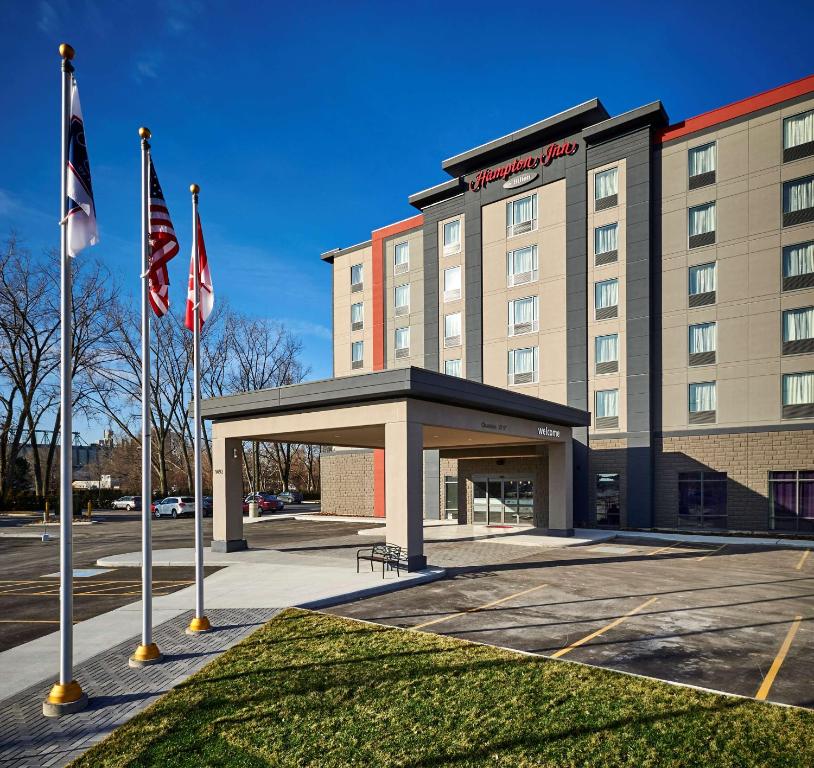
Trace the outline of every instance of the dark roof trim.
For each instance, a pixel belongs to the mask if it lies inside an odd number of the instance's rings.
[[[608,113],[600,101],[595,98],[514,132],[442,161],[442,169],[451,175],[457,177],[488,166],[500,159],[537,147],[549,140],[577,131],[609,117]]]
[[[658,100],[629,111],[586,128],[583,132],[583,136],[588,144],[593,144],[601,142],[645,125],[651,125],[657,129],[661,129],[670,122],[661,101]]]
[[[465,185],[462,178],[457,178],[442,183],[421,191],[409,196],[408,200],[409,204],[420,210],[421,210],[433,204],[465,192]]]
[[[372,242],[370,239],[361,243],[343,248],[337,248],[323,253],[319,256],[322,260],[332,264],[336,257],[348,254],[360,249],[371,246]]]
[[[202,417],[213,421],[230,420],[277,413],[294,412],[316,408],[409,398],[487,411],[494,414],[518,417],[573,427],[590,425],[590,414],[584,411],[530,396],[416,367],[410,367],[311,382],[204,400],[202,404]]]

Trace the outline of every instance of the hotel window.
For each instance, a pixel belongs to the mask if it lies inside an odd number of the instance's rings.
[[[712,262],[695,266],[689,267],[689,307],[692,308],[716,303],[716,264]]]
[[[538,379],[538,347],[525,348],[509,350],[508,355],[508,385],[518,385],[536,383]]]
[[[446,255],[460,252],[461,248],[461,223],[460,218],[452,221],[446,222],[443,226],[443,253]]]
[[[601,320],[616,318],[618,315],[618,279],[612,279],[604,281],[595,282],[595,320]]]
[[[615,262],[618,260],[618,223],[614,223],[607,225],[595,228],[595,265],[598,266]]]
[[[809,418],[814,417],[814,372],[802,372],[798,373],[784,374],[782,380],[782,418]]]
[[[699,382],[689,384],[688,393],[689,424],[707,424],[716,422],[717,399],[716,382]]]
[[[409,357],[410,349],[410,327],[395,328],[395,356],[397,359]]]
[[[355,369],[363,367],[363,352],[364,346],[363,341],[357,341],[352,343],[351,348],[351,356],[352,368]]]
[[[446,519],[456,519],[458,516],[458,476],[445,476],[444,481],[444,510]]]
[[[444,270],[443,300],[445,302],[457,300],[461,298],[461,266],[456,266]]]
[[[595,337],[595,368],[596,374],[608,374],[618,372],[618,334],[610,334]]]
[[[532,194],[527,196],[507,203],[507,238],[524,233],[533,231],[537,229],[537,194]]]
[[[814,240],[803,243],[787,246],[783,250],[782,262],[783,266],[783,290],[787,291],[803,288],[814,287]]]
[[[783,119],[783,144],[784,150],[783,161],[788,162],[814,155],[814,109]]]
[[[689,249],[714,244],[716,237],[716,205],[714,201],[705,204],[689,208],[688,213],[688,221]]]
[[[599,172],[595,174],[595,210],[601,210],[613,207],[618,204],[618,168],[613,168],[608,170]]]
[[[814,221],[814,175],[783,183],[783,226],[791,226],[803,223]]]
[[[785,310],[782,314],[782,336],[783,344],[782,351],[784,355],[814,352],[814,307],[805,307],[797,309]]]
[[[462,362],[460,358],[457,359],[445,360],[444,365],[444,373],[450,376],[461,377],[462,371]]]
[[[717,325],[714,321],[705,323],[693,324],[689,326],[689,366],[709,365],[716,363],[717,333]]]
[[[538,331],[538,299],[536,296],[513,300],[508,302],[508,336],[514,336]]]
[[[364,327],[364,306],[362,302],[351,304],[351,327],[352,331],[362,330]]]
[[[394,297],[395,315],[398,316],[409,314],[410,306],[410,285],[408,283],[394,287]]]
[[[357,292],[363,290],[363,265],[361,264],[351,265],[351,292]]]
[[[395,245],[394,256],[394,274],[403,274],[409,270],[409,242],[403,242]]]
[[[596,478],[596,494],[595,499],[596,521],[598,526],[616,527],[620,526],[620,490],[619,473],[597,473]]]
[[[610,389],[608,390],[596,390],[595,395],[596,429],[618,429],[619,422],[618,417],[619,394],[618,389]]]
[[[727,473],[705,471],[683,472],[678,474],[679,498],[679,525],[704,528],[726,528],[727,500]]]
[[[535,282],[538,278],[538,261],[537,246],[533,245],[522,248],[509,251],[507,255],[507,286],[510,287]]]
[[[453,313],[444,316],[444,348],[460,346],[462,342],[461,321],[461,313]]]
[[[770,525],[772,530],[799,532],[814,532],[814,471],[807,470],[801,471],[793,470],[791,471],[769,471]]]
[[[699,188],[716,182],[716,143],[713,142],[705,145],[693,148],[688,151],[688,185],[690,190]]]

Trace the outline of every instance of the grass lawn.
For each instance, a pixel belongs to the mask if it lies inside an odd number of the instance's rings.
[[[378,627],[328,615],[292,609],[287,610],[104,740],[72,765],[93,768],[108,766],[349,766],[601,766],[814,766],[814,713],[695,691],[578,665],[532,657],[429,634]]]

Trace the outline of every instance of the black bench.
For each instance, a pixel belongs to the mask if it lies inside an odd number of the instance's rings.
[[[386,568],[391,569],[395,567],[398,576],[400,576],[400,567],[403,562],[406,562],[407,556],[406,550],[399,546],[383,543],[377,543],[370,547],[362,549],[357,551],[357,573],[359,573],[359,566],[361,561],[370,561],[372,572],[374,562],[382,562],[382,577],[384,578]]]

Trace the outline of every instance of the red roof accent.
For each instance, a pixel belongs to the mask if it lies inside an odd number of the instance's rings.
[[[661,142],[666,142],[743,116],[756,111],[769,107],[814,91],[814,74],[806,77],[699,115],[667,127],[661,133],[659,138]]]

